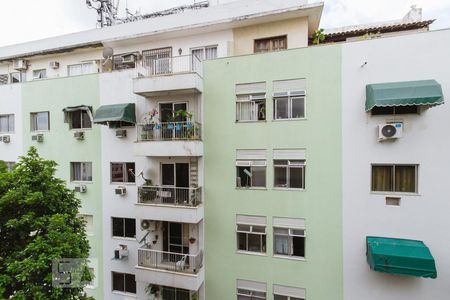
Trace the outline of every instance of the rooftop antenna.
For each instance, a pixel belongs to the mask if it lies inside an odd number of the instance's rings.
[[[119,2],[121,0],[86,0],[86,4],[88,8],[93,9],[97,11],[97,27],[111,26],[116,24],[121,20],[117,17]]]

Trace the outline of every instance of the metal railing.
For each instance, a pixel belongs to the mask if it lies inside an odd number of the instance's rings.
[[[179,206],[194,207],[198,206],[201,202],[201,196],[202,192],[201,187],[193,187],[189,188],[177,187],[155,186],[139,186],[138,189],[138,203],[143,204],[151,204],[174,205]]]
[[[149,124],[136,124],[137,132],[137,137],[138,141],[151,141],[174,140],[201,140],[201,123],[196,122],[185,121],[187,122],[169,122]]]
[[[183,55],[179,56],[167,57],[153,58],[152,56],[144,57],[142,67],[144,69],[139,71],[145,76],[149,77],[156,76],[160,76],[185,73],[196,73],[202,76],[202,62],[197,56],[193,55]]]
[[[159,269],[184,273],[189,273],[194,274],[198,273],[203,265],[203,251],[200,250],[197,254],[194,255],[163,251],[155,250],[144,248],[139,248],[138,251],[138,266]]]

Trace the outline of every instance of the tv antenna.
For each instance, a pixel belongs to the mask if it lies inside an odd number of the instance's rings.
[[[111,26],[116,24],[121,20],[117,18],[119,4],[120,0],[86,0],[86,4],[88,8],[93,9],[97,11],[97,26],[100,27]]]

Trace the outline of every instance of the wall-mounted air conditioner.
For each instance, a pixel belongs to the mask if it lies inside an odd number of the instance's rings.
[[[59,62],[55,61],[50,61],[49,63],[49,67],[53,69],[58,69],[60,65]]]
[[[74,134],[74,138],[78,140],[84,140],[84,132],[82,131],[76,131]]]
[[[9,135],[5,135],[1,137],[1,139],[3,142],[4,143],[10,143],[10,136]]]
[[[379,125],[378,126],[378,141],[382,141],[392,139],[396,139],[402,137],[403,131],[403,123],[384,123]]]
[[[28,66],[28,61],[22,59],[18,59],[13,61],[13,67],[15,70],[22,71],[27,70]]]
[[[80,193],[86,193],[87,191],[87,186],[85,185],[77,185],[76,187],[75,185],[74,191]]]
[[[122,56],[122,61],[124,64],[131,63],[135,63],[136,59],[136,55],[134,54],[127,54]]]
[[[141,229],[144,230],[151,231],[155,231],[156,229],[156,221],[152,220],[141,220]]]
[[[126,188],[121,186],[122,187],[119,187],[115,188],[115,194],[118,195],[125,195],[126,193]]]
[[[44,141],[44,135],[42,134],[34,134],[36,135],[32,135],[32,141],[35,141],[41,143]]]
[[[124,129],[119,129],[121,130],[117,130],[116,133],[116,137],[121,138],[125,138],[127,135],[127,131]]]
[[[128,245],[119,245],[114,251],[114,259],[121,260],[129,257],[129,252],[127,246]]]

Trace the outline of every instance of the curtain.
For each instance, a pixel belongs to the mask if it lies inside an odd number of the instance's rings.
[[[81,64],[76,64],[78,65],[72,65],[68,66],[68,76],[72,76],[81,75],[82,73],[82,68]]]
[[[207,47],[205,50],[205,58],[206,60],[211,59],[217,58],[217,47]]]
[[[8,129],[8,116],[1,116],[0,119],[0,132],[6,132],[10,131]]]
[[[241,121],[245,121],[256,120],[255,113],[255,103],[251,101],[246,101],[248,102],[237,102],[237,105],[236,120]]]
[[[406,192],[415,193],[416,191],[416,167],[414,166],[395,166],[395,191],[398,192]]]
[[[289,253],[289,237],[284,235],[275,235],[275,253],[277,254],[288,255]]]
[[[372,191],[393,191],[393,166],[378,166],[374,165],[373,167],[372,165]]]

